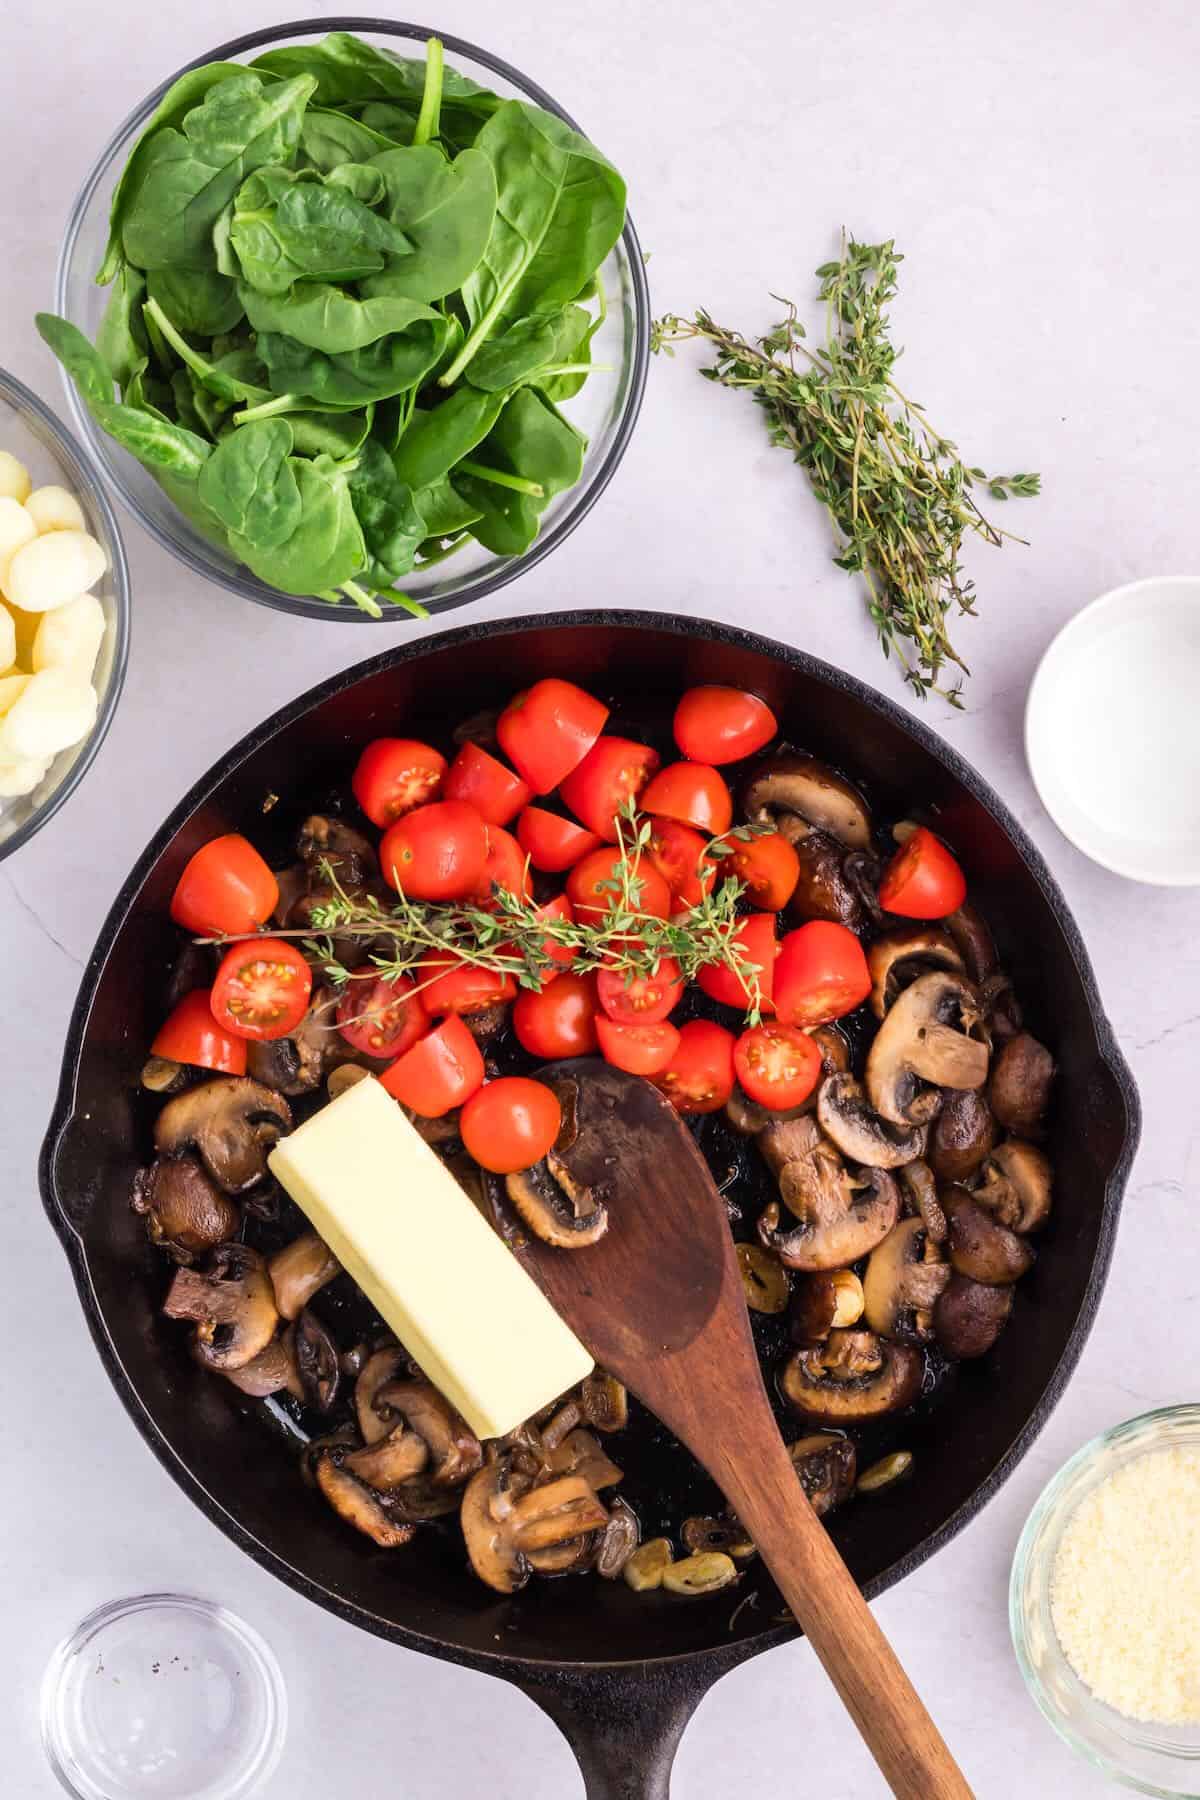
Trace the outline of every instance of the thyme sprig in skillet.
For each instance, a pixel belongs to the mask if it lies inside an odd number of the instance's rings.
[[[431,955],[450,951],[469,964],[513,977],[521,988],[540,989],[548,976],[561,970],[549,947],[575,952],[571,967],[578,974],[602,968],[634,976],[654,974],[664,959],[675,958],[685,981],[693,980],[701,967],[723,963],[744,982],[750,997],[749,1022],[760,1023],[763,998],[756,965],[742,954],[737,941],[738,903],[745,886],[731,876],[714,882],[711,891],[679,919],[663,919],[641,909],[640,858],[651,838],[651,822],[637,818],[636,804],[630,801],[617,818],[617,861],[612,881],[596,884],[614,897],[609,909],[598,922],[545,917],[535,902],[502,888],[496,889],[494,911],[474,904],[415,903],[402,895],[389,907],[371,895],[351,895],[342,887],[332,864],[322,864],[322,876],[335,896],[312,911],[318,936],[308,938],[305,949],[335,987],[343,988],[354,974],[336,955],[334,938],[365,938],[374,944],[369,959],[384,981],[414,976],[418,984]],[[719,861],[731,853],[733,842],[760,834],[764,826],[741,826],[709,844],[706,855]]]
[[[951,642],[947,621],[952,611],[975,612],[975,587],[962,569],[962,545],[969,531],[995,547],[1011,536],[986,519],[971,490],[982,485],[993,501],[1037,495],[1041,478],[1033,473],[988,477],[981,468],[963,464],[955,443],[934,429],[921,406],[898,387],[892,375],[899,352],[891,342],[887,307],[896,295],[899,256],[892,240],[870,246],[843,238],[841,257],[816,269],[826,313],[824,341],[810,346],[793,302],[782,301],[787,314],[766,336],[753,340],[721,325],[703,308],[688,320],[669,314],[653,324],[652,349],[672,354],[674,344],[699,338],[714,347],[716,361],[700,372],[719,385],[746,390],[765,411],[771,442],[790,449],[828,512],[843,548],[834,560],[840,568],[862,575],[885,658],[895,653],[907,681],[921,698],[934,690],[959,707],[962,681],[944,686],[945,664],[970,672]]]

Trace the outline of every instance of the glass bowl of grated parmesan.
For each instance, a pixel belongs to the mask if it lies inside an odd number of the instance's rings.
[[[1115,1780],[1142,1793],[1180,1800],[1200,1800],[1200,1403],[1149,1412],[1115,1427],[1082,1448],[1045,1488],[1026,1524],[1015,1554],[1010,1587],[1010,1623],[1019,1665],[1036,1704],[1068,1744]]]

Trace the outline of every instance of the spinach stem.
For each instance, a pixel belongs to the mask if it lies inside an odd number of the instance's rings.
[[[443,561],[461,549],[469,539],[469,533],[465,530],[437,549],[423,555],[418,552],[417,566],[422,569]]]
[[[360,609],[374,618],[382,618],[382,609],[374,596],[354,581],[347,581],[341,584],[341,591],[355,603]]]
[[[412,142],[414,146],[424,145],[439,134],[443,81],[443,45],[438,38],[430,38],[426,44],[427,58],[424,89],[420,111],[414,131]]]
[[[301,396],[289,393],[275,397],[271,400],[241,410],[233,415],[233,424],[238,425],[273,416],[296,409],[301,406]]]
[[[486,482],[535,498],[543,498],[545,491],[542,485],[527,479],[463,457],[457,464],[457,470]]]

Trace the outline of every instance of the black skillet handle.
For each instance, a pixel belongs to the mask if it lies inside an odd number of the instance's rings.
[[[586,1800],[668,1800],[672,1765],[683,1730],[712,1682],[731,1662],[715,1670],[692,1661],[676,1663],[641,1664],[600,1667],[584,1672],[564,1668],[547,1670],[544,1676],[507,1677],[541,1707],[562,1731],[577,1759],[583,1777]]]

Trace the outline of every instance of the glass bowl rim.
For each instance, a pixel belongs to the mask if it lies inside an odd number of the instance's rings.
[[[410,22],[353,14],[286,21],[244,33],[194,57],[154,87],[122,121],[97,156],[71,206],[57,262],[54,305],[60,316],[67,317],[67,284],[83,219],[110,161],[130,132],[184,73],[213,61],[226,60],[296,37],[317,37],[336,30],[367,33],[417,43],[436,35],[450,54],[463,56],[488,69],[581,134],[579,123],[542,87],[504,59],[466,39]],[[492,595],[549,555],[581,523],[606,489],[627,449],[642,406],[648,373],[651,335],[651,305],[643,252],[628,210],[620,239],[628,261],[633,294],[635,325],[626,396],[609,446],[577,500],[520,555],[501,559],[499,566],[432,600],[429,610],[435,615]],[[124,505],[161,547],[202,578],[256,604],[296,616],[367,625],[403,622],[403,612],[386,610],[379,620],[354,607],[332,606],[311,596],[293,596],[273,589],[239,568],[227,573],[210,565],[158,523],[99,449],[100,438],[65,369],[59,370],[72,419],[101,478],[110,479]]]
[[[1118,1784],[1161,1800],[1186,1800],[1181,1789],[1155,1786],[1149,1779],[1131,1771],[1081,1736],[1052,1700],[1028,1652],[1024,1597],[1028,1587],[1045,1587],[1049,1580],[1049,1567],[1036,1577],[1044,1559],[1034,1557],[1035,1540],[1044,1525],[1062,1505],[1063,1497],[1076,1477],[1091,1465],[1099,1465],[1108,1453],[1133,1439],[1145,1438],[1147,1453],[1153,1449],[1153,1435],[1164,1425],[1179,1423],[1193,1430],[1200,1445],[1200,1402],[1182,1402],[1148,1410],[1123,1421],[1093,1436],[1068,1458],[1043,1487],[1026,1518],[1012,1559],[1008,1598],[1009,1628],[1016,1660],[1027,1689],[1044,1718],[1071,1750]],[[1066,1662],[1065,1654],[1055,1638],[1058,1655]]]
[[[0,392],[20,415],[31,415],[47,430],[66,473],[75,481],[102,522],[110,550],[114,613],[112,666],[92,729],[67,774],[12,835],[0,843],[0,863],[17,851],[45,825],[74,792],[89,769],[112,722],[123,689],[128,661],[131,615],[128,563],[117,518],[89,455],[48,405],[11,372],[0,368]]]

